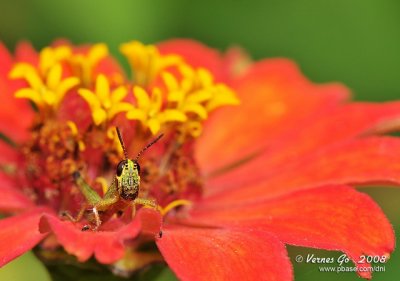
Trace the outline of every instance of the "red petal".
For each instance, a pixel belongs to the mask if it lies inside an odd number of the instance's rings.
[[[79,131],[87,128],[92,122],[92,118],[90,109],[87,103],[80,97],[76,91],[72,91],[67,93],[59,109],[59,118],[62,122],[73,121],[77,126]]]
[[[270,142],[287,130],[295,128],[306,119],[310,123],[324,115],[341,101],[347,97],[348,91],[343,86],[336,84],[330,84],[321,86],[313,84],[306,79],[292,62],[280,59],[262,61],[254,65],[234,86],[241,101],[240,106],[225,107],[218,110],[206,124],[203,134],[197,142],[196,157],[201,168],[206,173],[222,167],[268,147]]]
[[[16,185],[15,181],[14,181],[9,177],[1,173],[0,174],[0,192],[1,196],[0,205],[0,212],[12,212],[24,210],[34,206],[33,202],[22,193]]]
[[[245,185],[231,189],[227,192],[222,191],[211,196],[206,200],[220,203],[237,203],[238,200],[245,201],[252,201],[264,198],[269,198],[297,190],[333,184],[372,184],[381,183],[400,184],[400,162],[398,158],[400,154],[400,139],[392,137],[368,137],[370,138],[357,139],[337,146],[322,150],[296,160],[279,169],[277,169],[267,175],[265,180],[261,182],[256,180],[254,185]],[[258,169],[264,169],[260,165]],[[251,177],[251,173],[247,176]]]
[[[240,200],[236,206],[224,206],[207,208],[207,203],[199,206],[193,211],[194,221],[207,223],[211,221],[214,225],[237,226],[248,228],[258,228],[271,232],[282,241],[289,244],[331,250],[339,250],[344,252],[356,262],[360,261],[360,255],[382,256],[389,255],[395,248],[395,239],[392,227],[379,207],[370,197],[347,186],[333,186],[301,191],[282,197],[267,201],[249,204],[240,204]],[[367,266],[367,264],[359,264],[359,266]],[[371,276],[367,274],[363,277]]]
[[[230,229],[207,229],[175,226],[171,226],[164,229],[162,238],[157,240],[157,244],[166,261],[180,279],[193,281],[200,280],[283,280],[292,280],[292,269],[284,245],[274,237],[265,232],[248,230]]]
[[[29,104],[28,104],[26,100],[18,99],[10,96],[6,97],[7,93],[0,92],[0,103],[2,103],[2,109],[0,113],[0,132],[14,141],[19,142],[25,140],[29,137],[29,133],[28,128],[32,125],[33,117],[33,111]],[[0,91],[3,90],[1,78],[0,79]]]
[[[37,208],[39,209],[29,211],[25,213],[0,220],[0,267],[33,248],[37,244],[47,235],[39,232],[38,226],[40,218],[45,210]]]
[[[0,77],[5,77],[7,76],[11,66],[13,62],[11,55],[8,50],[2,42],[0,42]]]
[[[304,123],[300,123],[294,128],[290,128],[284,133],[271,142],[265,152],[245,165],[241,166],[237,169],[224,173],[217,177],[208,180],[208,184],[214,187],[213,189],[230,189],[234,186],[247,184],[268,178],[276,169],[280,169],[288,163],[294,157],[298,159],[330,145],[334,145],[344,141],[366,133],[373,133],[374,130],[385,131],[398,127],[400,119],[400,102],[381,103],[380,104],[370,103],[353,103],[339,107],[332,111],[328,112],[323,116],[311,122]],[[258,168],[263,166],[263,170]]]
[[[103,74],[108,77],[111,81],[112,82],[119,86],[125,80],[125,76],[124,72],[122,68],[119,64],[117,60],[110,56],[108,56],[99,61],[98,65],[95,67],[93,75],[93,81],[98,74]]]
[[[177,54],[181,56],[191,65],[197,67],[203,67],[207,69],[212,72],[217,81],[221,80],[226,79],[223,68],[224,67],[222,57],[220,53],[216,50],[208,47],[198,42],[192,40],[184,39],[177,39],[173,40],[162,42],[157,45],[158,48],[162,54]]]
[[[159,212],[149,208],[143,208],[138,212],[140,212],[141,230],[144,233],[154,235],[158,235],[161,228],[162,222],[162,218]]]
[[[1,105],[0,118],[0,132],[11,138],[13,141],[20,141],[26,139],[28,135],[27,128],[32,124],[33,114],[32,108],[26,100],[14,98],[14,91],[19,87],[20,81],[13,81],[9,79],[8,74],[11,69],[13,61],[10,55],[4,46],[0,45],[0,101]],[[28,48],[23,44],[21,47],[21,51],[24,55],[27,51],[24,49]]]
[[[7,143],[0,139],[0,164],[12,164],[17,162],[18,158],[19,155],[17,150]]]
[[[41,220],[40,225],[41,231],[47,231],[51,230],[56,236],[60,244],[62,244],[67,252],[76,256],[79,261],[83,262],[87,260],[94,254],[96,258],[100,263],[109,264],[114,262],[123,257],[124,253],[124,241],[130,239],[134,238],[141,232],[141,218],[143,211],[141,210],[137,213],[137,218],[130,223],[119,228],[114,231],[83,231],[78,227],[69,221],[62,221],[57,216],[51,215],[47,215]],[[159,215],[155,215],[149,219],[159,219]],[[146,217],[149,217],[149,212],[145,211]]]
[[[33,65],[36,66],[38,65],[39,57],[38,53],[37,52],[31,44],[30,42],[26,41],[23,41],[19,42],[16,48],[15,53],[16,60],[19,62],[25,62]]]

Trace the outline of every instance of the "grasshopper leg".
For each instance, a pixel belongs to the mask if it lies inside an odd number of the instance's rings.
[[[158,206],[154,200],[150,199],[140,198],[136,198],[134,201],[135,204],[139,204],[144,206],[147,207],[155,209],[157,209]]]
[[[100,217],[98,211],[96,207],[93,207],[93,213],[95,217],[95,219],[96,227],[92,229],[94,230],[96,230],[100,227],[101,223]]]
[[[132,207],[132,218],[134,218],[136,213],[136,204],[142,205],[142,206],[151,208],[157,210],[159,209],[159,207],[155,201],[151,199],[140,198],[136,198],[133,202]]]
[[[69,220],[75,223],[80,221],[82,218],[85,211],[87,207],[87,204],[83,204],[78,214],[75,218],[67,211],[65,211],[61,212],[61,216],[64,217],[65,217]]]
[[[61,216],[65,217],[69,220],[75,223],[80,221],[82,218],[87,207],[87,204],[83,204],[78,214],[75,219],[68,211],[63,211],[61,214]],[[90,229],[91,228],[90,225],[85,225],[82,227],[82,231],[86,231]]]
[[[97,230],[100,226],[102,222],[100,218],[99,211],[106,210],[111,206],[116,203],[119,199],[118,195],[113,197],[107,198],[106,199],[102,199],[95,204],[92,210],[94,215],[96,225],[93,229],[93,230]]]

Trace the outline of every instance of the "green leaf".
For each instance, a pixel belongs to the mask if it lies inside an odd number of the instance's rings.
[[[0,273],[0,280],[24,281],[29,280],[51,281],[50,275],[43,264],[36,258],[32,252],[29,252],[18,258],[1,268]]]

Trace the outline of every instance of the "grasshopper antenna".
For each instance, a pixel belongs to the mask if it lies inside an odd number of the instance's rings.
[[[123,141],[121,133],[118,127],[116,127],[116,131],[118,136],[118,138],[122,147],[124,153],[125,159],[128,159],[128,155]]]
[[[149,148],[162,138],[164,134],[160,134],[158,137],[144,147],[137,155],[135,159],[136,162],[140,157],[142,153],[143,153]]]

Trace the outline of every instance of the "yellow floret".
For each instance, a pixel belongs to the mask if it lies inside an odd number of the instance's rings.
[[[154,45],[145,45],[140,42],[136,41],[132,41],[121,45],[120,50],[127,58],[133,73],[134,82],[141,86],[145,86],[150,84],[161,71],[171,66],[178,65],[182,62],[182,58],[176,55],[161,55],[158,50]]]
[[[163,124],[170,122],[182,122],[186,121],[186,116],[181,112],[177,110],[173,109],[162,109],[163,101],[161,91],[159,88],[154,88],[150,96],[144,88],[139,86],[135,86],[133,90],[137,102],[137,106],[128,111],[127,118],[131,120],[137,120],[141,122],[144,127],[148,127],[153,135],[157,134],[160,130]]]
[[[154,135],[161,131],[172,130],[178,130],[182,139],[201,136],[202,124],[216,108],[228,105],[238,105],[239,101],[234,91],[224,84],[215,82],[212,74],[205,68],[196,68],[189,65],[179,55],[162,55],[154,45],[145,45],[137,41],[132,41],[121,46],[121,52],[127,57],[132,69],[134,78],[132,89],[135,100],[134,104],[124,101],[128,93],[127,85],[120,86],[123,80],[122,74],[118,73],[121,79],[115,81],[113,74],[107,76],[100,74],[94,78],[94,71],[99,62],[109,55],[107,46],[103,44],[93,45],[87,52],[78,54],[70,46],[46,47],[40,52],[38,66],[25,63],[17,63],[9,75],[13,78],[21,78],[27,81],[28,87],[18,90],[14,96],[29,99],[41,110],[56,112],[66,93],[78,85],[82,87],[78,91],[79,95],[86,101],[89,106],[94,124],[98,126],[112,120],[118,113],[126,112],[126,118],[130,120],[137,120],[140,125]],[[69,71],[66,75],[74,75],[63,79],[63,68]],[[73,133],[75,128],[70,125]]]
[[[23,63],[17,63],[10,73],[10,77],[14,79],[24,79],[28,82],[29,87],[18,90],[14,95],[18,98],[25,98],[34,102],[39,109],[50,108],[57,109],[67,91],[79,84],[79,79],[75,77],[71,77],[63,79],[62,76],[62,68],[60,64],[57,64],[49,68],[48,72],[45,78],[42,78],[36,69],[29,64]]]
[[[239,104],[239,101],[234,92],[227,85],[220,83],[214,83],[213,77],[209,71],[203,68],[194,69],[187,65],[181,65],[179,69],[183,77],[179,81],[175,76],[168,72],[162,73],[162,77],[167,89],[168,94],[167,99],[170,104],[168,106],[185,114],[188,120],[182,128],[194,137],[198,137],[201,133],[202,129],[200,121],[208,118],[208,114],[215,109],[222,106]]]
[[[47,47],[41,50],[39,57],[39,69],[42,76],[45,76],[51,68],[57,64],[70,58],[72,54],[72,49],[68,46],[62,45],[64,46],[52,47]]]
[[[127,94],[127,90],[125,86],[121,86],[111,91],[109,82],[104,75],[98,75],[96,81],[95,90],[94,92],[88,89],[82,88],[78,90],[79,94],[88,104],[91,110],[93,120],[96,125],[99,125],[104,122],[113,118],[117,113],[128,111],[134,107],[130,104],[123,101],[123,100]]]
[[[91,85],[93,76],[93,71],[96,65],[104,58],[109,54],[108,48],[104,43],[100,43],[92,46],[89,50],[87,54],[73,54],[70,59],[71,64],[75,75],[81,78],[83,84],[87,86]]]
[[[164,95],[159,87],[155,87],[149,90],[139,86],[134,86],[134,95],[136,99],[136,106],[127,112],[127,118],[133,120],[139,120],[144,127],[149,129],[153,135],[157,134],[165,125],[174,124],[178,126],[177,128],[185,135],[189,135],[193,137],[199,137],[202,131],[202,122],[208,118],[210,112],[221,106],[230,105],[238,105],[239,101],[234,92],[227,85],[220,83],[215,83],[212,74],[207,70],[203,68],[193,68],[181,62],[178,68],[180,75],[173,74],[167,71],[160,73],[165,86],[165,91]]]

